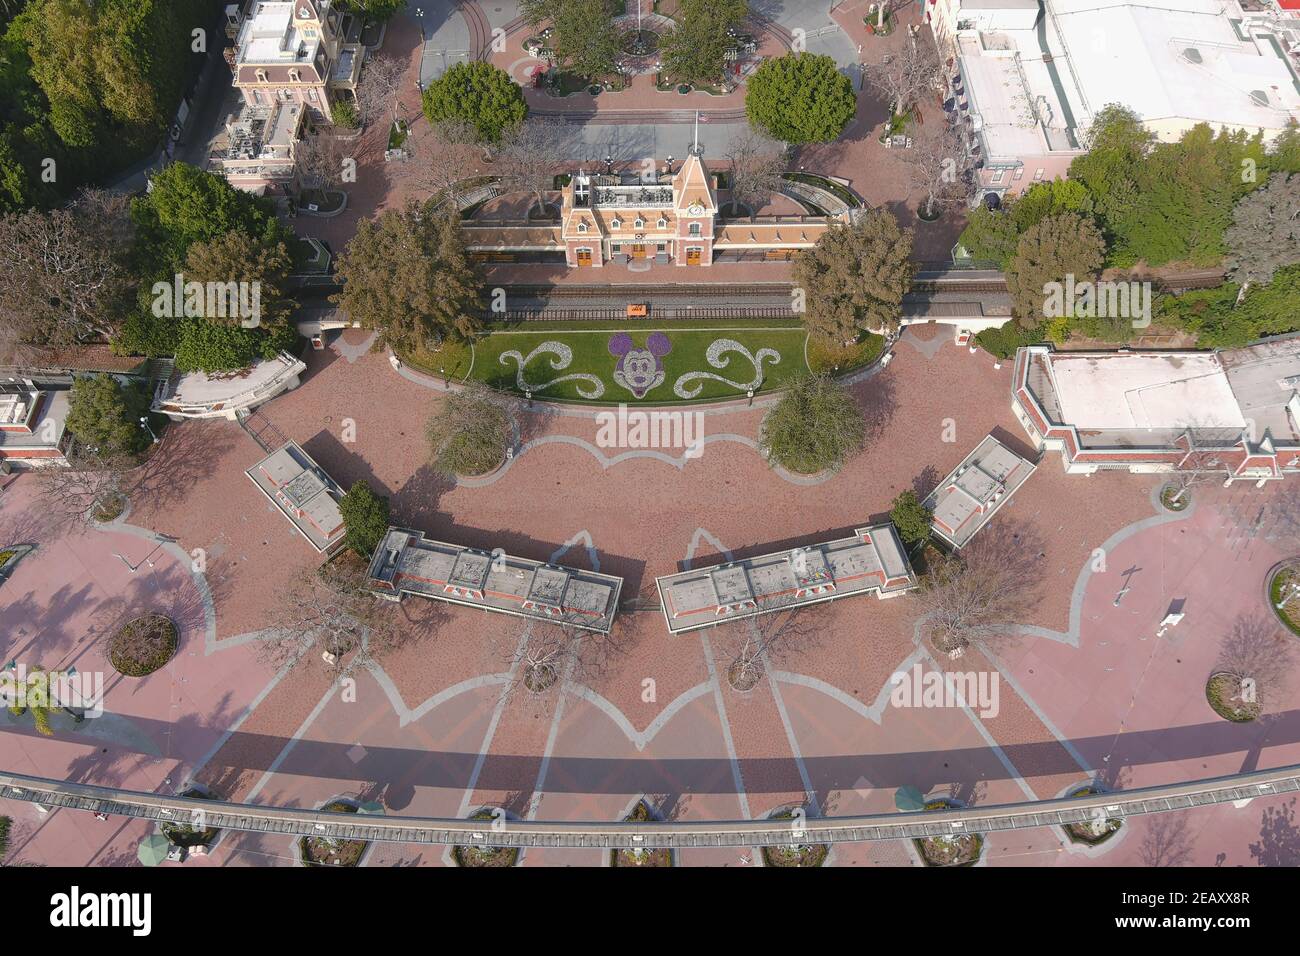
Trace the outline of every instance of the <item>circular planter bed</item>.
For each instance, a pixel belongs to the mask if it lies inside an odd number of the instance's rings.
[[[617,867],[671,867],[673,863],[672,850],[668,848],[623,848],[611,851],[611,865]],[[625,817],[623,822],[632,823],[644,823],[655,822],[657,818],[647,803],[643,800],[638,802],[631,812]]]
[[[979,860],[983,845],[983,835],[962,832],[943,836],[919,838],[913,841],[926,866],[943,867],[972,866]],[[960,809],[963,805],[956,801],[945,799],[927,801],[925,811],[937,811],[949,809]]]
[[[1263,710],[1257,701],[1245,701],[1241,699],[1241,679],[1234,675],[1220,672],[1211,675],[1206,685],[1206,698],[1211,708],[1223,719],[1236,723],[1246,723],[1257,719]]]
[[[646,56],[657,52],[660,47],[660,37],[653,31],[643,29],[629,31],[622,36],[622,52],[634,56]]]
[[[593,97],[597,97],[602,93],[603,89],[599,84],[592,84],[587,87],[587,93]]]
[[[1160,503],[1168,511],[1176,513],[1184,511],[1190,506],[1190,494],[1185,491],[1178,498],[1178,489],[1171,485],[1166,485],[1160,489]]]
[[[1100,820],[1091,820],[1087,822],[1068,824],[1062,827],[1067,837],[1074,843],[1090,846],[1098,846],[1111,839],[1122,828],[1122,820],[1114,818],[1105,818]],[[1093,786],[1082,786],[1068,793],[1068,797],[1078,797],[1101,794],[1105,792]]]
[[[734,661],[728,666],[727,677],[729,685],[735,690],[741,693],[751,691],[761,681],[763,673],[761,666],[754,662],[747,663],[740,661]]]
[[[144,677],[156,671],[169,662],[176,650],[178,642],[178,632],[175,623],[161,614],[151,613],[130,621],[117,631],[109,641],[108,652],[109,660],[117,671],[126,677]]]
[[[160,824],[160,830],[174,846],[189,848],[201,846],[210,848],[221,831],[216,827],[206,826],[201,828],[195,825],[192,818],[192,823],[167,822]],[[210,800],[216,799],[215,795],[193,786],[179,795],[183,797]]]
[[[552,664],[543,662],[536,664],[527,664],[524,670],[523,682],[525,687],[532,693],[537,694],[543,693],[555,684],[558,679],[558,673]]]
[[[829,844],[813,844],[795,843],[761,847],[761,851],[765,865],[773,867],[818,867],[823,865],[829,853]],[[795,819],[794,809],[787,809],[773,814],[768,818],[774,821],[786,820],[791,821]]]
[[[1268,586],[1269,602],[1274,614],[1293,634],[1300,635],[1300,563],[1279,568],[1272,576]]]
[[[335,840],[325,837],[308,836],[300,838],[299,845],[302,864],[309,866],[342,866],[353,867],[358,865],[368,845],[367,841],[357,840]],[[356,813],[358,808],[349,801],[339,799],[325,804],[321,809],[328,812],[339,812]]]
[[[936,222],[942,218],[942,212],[936,209],[931,215],[927,215],[923,206],[917,208],[916,215],[919,220],[926,223],[931,223]]]
[[[508,868],[516,865],[520,855],[519,847],[491,846],[453,846],[452,855],[456,865],[463,867]],[[486,820],[489,829],[498,816],[493,808],[483,808],[470,815],[469,820]]]
[[[676,86],[676,93],[683,95],[689,94],[692,90],[692,85],[683,83]]]
[[[101,523],[111,522],[122,516],[126,509],[128,502],[126,494],[117,493],[93,509],[92,516],[95,521]]]

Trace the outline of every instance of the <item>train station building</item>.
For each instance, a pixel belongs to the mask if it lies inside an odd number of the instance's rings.
[[[848,210],[832,214],[722,217],[714,179],[695,148],[675,174],[666,169],[649,181],[642,176],[611,173],[599,175],[580,170],[563,188],[559,223],[548,224],[525,220],[469,220],[463,224],[468,249],[475,260],[489,262],[563,262],[572,268],[599,268],[609,264],[670,263],[684,267],[710,267],[714,262],[787,261],[801,250],[811,248],[833,223],[850,221]]]

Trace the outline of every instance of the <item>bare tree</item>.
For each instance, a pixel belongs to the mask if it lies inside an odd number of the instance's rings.
[[[1182,813],[1165,813],[1152,816],[1147,822],[1147,828],[1139,852],[1139,858],[1146,867],[1179,867],[1187,865],[1193,857],[1193,847],[1186,818]]]
[[[298,174],[304,186],[324,192],[337,190],[344,180],[343,175],[345,163],[351,157],[352,147],[349,142],[326,130],[315,130],[296,144],[294,156]]]
[[[732,206],[743,205],[755,210],[762,207],[781,188],[781,175],[787,167],[787,146],[777,140],[747,126],[741,133],[732,139],[727,157],[731,166],[730,189]]]
[[[1272,619],[1262,616],[1242,616],[1237,619],[1223,641],[1214,669],[1216,673],[1230,675],[1238,681],[1240,690],[1233,700],[1264,713],[1273,712],[1283,702],[1290,674],[1296,664],[1290,641]]]
[[[592,632],[575,626],[579,616],[562,614],[550,621],[528,619],[508,660],[517,676],[507,690],[507,696],[525,691],[537,698],[545,698],[552,689],[566,682],[590,685],[597,684],[608,675],[613,661],[624,652],[615,635]]]
[[[948,206],[963,203],[969,197],[971,162],[964,138],[953,123],[941,122],[936,135],[919,138],[913,149],[904,151],[904,157],[914,187],[925,190],[924,218],[931,219],[937,218],[937,212]]]
[[[901,115],[931,90],[938,89],[941,75],[941,67],[937,51],[932,44],[912,35],[897,53],[880,64],[866,64],[863,69],[866,81],[884,92],[889,98],[893,115]]]
[[[63,345],[111,337],[121,317],[123,303],[128,287],[128,272],[124,260],[131,232],[123,203],[96,192],[84,194],[66,208],[44,212],[33,209],[0,217],[0,323],[29,343]]]
[[[1197,447],[1195,433],[1202,427],[1195,424],[1186,424],[1184,431],[1188,452],[1175,464],[1175,470],[1170,474],[1169,483],[1174,492],[1169,499],[1169,504],[1177,509],[1193,486],[1228,477],[1229,471],[1221,449]]]
[[[531,120],[518,125],[504,134],[500,154],[504,166],[503,178],[512,188],[531,193],[539,215],[545,215],[545,194],[554,189],[554,178],[567,153],[567,138],[558,125],[539,120]]]
[[[399,99],[406,68],[405,64],[391,56],[383,55],[370,60],[365,64],[356,91],[356,99],[364,122],[368,123],[373,119],[387,112],[394,123],[399,119]]]
[[[411,131],[404,145],[407,156],[402,162],[391,165],[390,174],[431,196],[440,197],[440,202],[450,200],[455,206],[463,191],[463,183],[472,176],[471,163],[475,150],[464,142],[453,138],[454,130],[448,130],[446,124],[417,124]]]
[[[962,651],[972,643],[1006,636],[1009,631],[1036,602],[1035,587],[1041,577],[1041,553],[1035,536],[999,523],[985,528],[960,552],[936,560],[921,580],[917,599],[923,611],[922,628],[940,651],[950,654]]]
[[[35,474],[39,485],[38,495],[45,509],[63,518],[73,520],[102,520],[120,513],[126,502],[128,477],[139,461],[131,455],[108,452],[73,441],[65,452],[67,466],[51,465],[38,469]]]
[[[735,689],[743,691],[751,689],[760,682],[767,666],[791,654],[807,650],[817,634],[815,616],[809,608],[793,606],[795,597],[788,595],[759,601],[759,613],[728,624],[719,631],[719,643],[728,660],[727,681]]]
[[[347,676],[371,664],[382,653],[400,646],[410,630],[397,605],[376,596],[368,589],[365,569],[346,556],[324,566],[317,573],[305,575],[279,602],[272,623],[262,634],[261,655],[266,661],[277,667],[293,663],[315,651],[337,677]]]

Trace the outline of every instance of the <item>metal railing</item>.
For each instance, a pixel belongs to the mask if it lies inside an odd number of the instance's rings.
[[[0,772],[0,797],[55,807],[158,821],[190,821],[201,813],[204,826],[242,831],[403,843],[530,847],[625,848],[778,846],[799,843],[864,842],[1024,829],[1094,821],[1100,815],[1116,819],[1300,792],[1300,764],[1268,770],[1125,791],[1011,804],[931,811],[822,818],[637,823],[486,820],[368,816],[360,819],[353,813],[253,805],[139,792]]]

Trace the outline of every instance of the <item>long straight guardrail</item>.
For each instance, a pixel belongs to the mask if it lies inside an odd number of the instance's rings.
[[[204,826],[241,831],[403,843],[531,847],[614,848],[672,848],[788,845],[792,843],[866,842],[970,833],[984,833],[1086,822],[1101,816],[1116,819],[1300,792],[1300,764],[1263,771],[1082,797],[934,811],[820,818],[634,823],[471,820],[373,815],[242,804],[124,790],[0,772],[0,798],[23,800],[41,805],[143,819],[189,823],[201,813]]]

